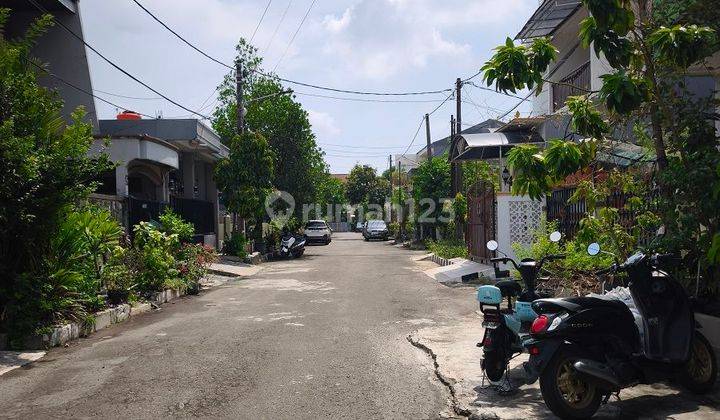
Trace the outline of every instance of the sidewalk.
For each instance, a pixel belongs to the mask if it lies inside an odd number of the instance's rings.
[[[483,336],[480,315],[458,320],[453,326],[432,326],[420,329],[411,334],[407,339],[414,345],[428,352],[437,364],[436,373],[439,379],[449,387],[454,398],[455,410],[460,414],[477,419],[525,419],[554,418],[544,403],[537,382],[530,385],[524,384],[526,378],[521,364],[528,359],[526,353],[510,361],[510,382],[520,387],[514,392],[502,395],[495,389],[483,386],[481,366],[482,350],[475,345]],[[663,384],[637,386],[621,391],[619,402],[614,396],[607,405],[601,407],[594,419],[641,418],[651,419],[666,418],[695,420],[720,417],[720,386],[716,385],[715,392],[700,396]]]

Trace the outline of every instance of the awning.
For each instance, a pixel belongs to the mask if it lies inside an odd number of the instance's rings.
[[[573,0],[545,0],[539,7],[516,36],[515,39],[522,40],[552,35],[558,27],[577,11],[582,5],[581,1]]]
[[[493,133],[465,134],[460,136],[460,145],[463,146],[463,150],[453,161],[477,160],[494,159],[506,156],[510,149],[518,144],[545,144],[543,143],[530,143],[526,132],[495,132]]]

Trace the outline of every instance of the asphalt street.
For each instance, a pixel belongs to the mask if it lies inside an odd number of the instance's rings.
[[[95,416],[107,418],[205,417],[246,418],[436,418],[447,409],[449,392],[435,377],[431,358],[408,342],[407,335],[421,326],[446,324],[476,309],[471,288],[448,288],[431,281],[413,259],[418,254],[379,242],[364,242],[357,233],[336,233],[330,246],[310,246],[302,259],[264,263],[262,272],[251,278],[232,281],[196,296],[179,299],[154,313],[142,315],[78,341],[65,348],[51,350],[44,359],[0,377],[0,418],[79,418]]]

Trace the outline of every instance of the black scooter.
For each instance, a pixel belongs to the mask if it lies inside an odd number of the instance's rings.
[[[607,402],[611,394],[638,384],[649,384],[673,379],[693,392],[704,393],[713,387],[717,374],[717,364],[713,348],[699,330],[683,287],[660,268],[670,262],[672,257],[668,255],[637,253],[621,264],[616,264],[598,273],[623,272],[638,315],[634,316],[627,304],[621,300],[604,297],[581,297],[536,300],[532,305],[534,310],[540,314],[531,327],[531,338],[524,344],[531,356],[524,366],[532,383],[539,377],[541,391],[546,404],[554,414],[565,419],[581,419],[591,417],[597,410],[601,402]],[[593,256],[600,252],[599,244],[595,243],[589,246],[588,253]]]
[[[500,381],[507,370],[508,364],[513,355],[523,352],[523,340],[527,338],[531,323],[536,319],[537,315],[531,307],[531,302],[543,297],[551,297],[550,293],[537,293],[537,283],[544,263],[565,258],[564,255],[548,255],[537,261],[530,258],[523,259],[518,263],[503,253],[504,257],[490,258],[495,267],[496,278],[508,278],[498,281],[493,285],[482,286],[477,289],[477,297],[483,317],[484,338],[477,346],[483,348],[482,368],[489,380],[495,382]],[[515,279],[509,279],[509,271],[498,270],[497,263],[512,264],[520,274],[524,288]],[[491,240],[486,245],[490,251],[497,252],[498,246],[497,241]],[[561,238],[560,232],[553,232],[550,236],[551,242],[558,242]],[[507,299],[507,308],[501,308],[502,299]]]

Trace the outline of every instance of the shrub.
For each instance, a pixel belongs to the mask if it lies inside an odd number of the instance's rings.
[[[92,127],[84,121],[84,112],[80,108],[73,113],[71,123],[67,125],[61,114],[62,102],[56,93],[40,86],[37,81],[38,70],[31,64],[38,62],[29,55],[37,40],[52,24],[52,17],[47,15],[32,23],[23,39],[1,39],[0,44],[0,166],[0,295],[0,329],[9,331],[14,335],[33,330],[45,322],[79,313],[83,309],[77,289],[85,289],[83,275],[62,265],[60,260],[47,254],[53,249],[50,243],[58,231],[71,205],[83,201],[94,188],[94,181],[101,174],[112,167],[107,155],[89,156],[88,152],[93,142]],[[10,14],[9,9],[0,7],[0,34]]]
[[[441,240],[437,241],[431,240],[426,240],[426,248],[436,255],[442,258],[448,259],[461,257],[463,258],[467,258],[469,254],[466,244],[460,241],[454,240]]]
[[[138,287],[140,291],[145,292],[160,291],[167,288],[180,288],[184,286],[179,276],[174,255],[175,250],[179,249],[179,242],[177,234],[166,234],[157,229],[147,222],[141,222],[133,228],[135,235],[132,252],[138,254],[131,257],[137,260],[136,268]]]
[[[223,247],[223,252],[227,255],[232,255],[236,256],[240,258],[244,258],[247,256],[246,247],[248,240],[244,234],[238,232],[234,232],[230,238],[226,237]]]
[[[187,222],[169,208],[165,208],[164,212],[158,217],[162,227],[159,229],[169,235],[177,235],[179,242],[182,243],[189,242],[192,238],[194,234],[194,224]]]
[[[190,291],[199,291],[199,282],[207,273],[209,267],[213,262],[217,261],[217,255],[213,248],[205,245],[193,244],[184,244],[180,250],[178,259],[179,263],[178,265],[181,278],[187,286]]]
[[[393,222],[389,224],[388,225],[388,230],[390,235],[393,236],[397,236],[400,230],[400,224],[397,222]]]

